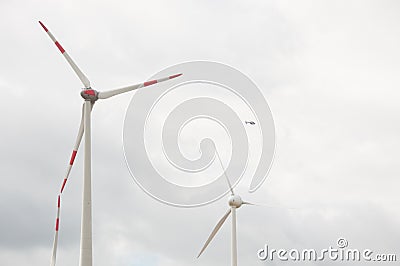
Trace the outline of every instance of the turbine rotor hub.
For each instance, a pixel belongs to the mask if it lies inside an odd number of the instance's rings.
[[[242,206],[243,202],[240,196],[236,195],[234,195],[229,198],[229,205],[230,207],[234,207],[238,208]]]
[[[83,98],[88,101],[94,102],[98,100],[98,91],[95,90],[89,87],[82,90],[80,94],[81,94],[82,98]]]

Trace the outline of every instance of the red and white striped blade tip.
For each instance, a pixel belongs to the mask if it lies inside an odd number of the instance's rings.
[[[182,73],[178,74],[170,76],[169,75],[169,79],[172,79],[180,76],[184,74]]]
[[[47,27],[40,21],[39,22],[40,24],[46,32],[48,31]]]

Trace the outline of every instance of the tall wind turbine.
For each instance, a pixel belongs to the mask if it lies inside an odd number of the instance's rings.
[[[197,257],[198,259],[204,251],[222,226],[231,213],[232,214],[231,223],[232,221],[231,230],[231,266],[237,266],[237,244],[236,221],[236,210],[243,205],[255,205],[255,204],[243,201],[240,196],[235,194],[231,184],[225,170],[220,157],[216,149],[216,155],[224,172],[225,177],[230,190],[231,194],[228,201],[229,207],[228,211],[224,215],[218,222],[208,238],[205,243]]]
[[[92,216],[91,193],[91,113],[94,103],[100,99],[106,99],[116,95],[172,79],[180,76],[181,74],[172,75],[167,77],[121,88],[102,92],[92,89],[88,79],[83,73],[64,49],[42,22],[39,21],[40,24],[57,47],[82,82],[84,86],[80,94],[84,100],[82,111],[82,115],[78,134],[67,170],[65,177],[62,183],[61,189],[58,196],[56,222],[52,256],[50,265],[54,266],[56,262],[60,213],[61,200],[61,196],[64,189],[78,150],[81,141],[84,133],[84,165],[83,188],[82,210],[80,248],[80,266],[92,266]]]

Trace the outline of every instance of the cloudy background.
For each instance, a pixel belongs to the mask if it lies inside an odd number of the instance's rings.
[[[46,265],[50,260],[55,214],[56,198],[77,132],[82,100],[78,94],[81,84],[37,22],[43,20],[90,79],[93,87],[101,90],[139,82],[170,65],[193,60],[212,60],[230,65],[245,73],[257,83],[271,107],[276,124],[277,146],[275,160],[268,179],[255,194],[247,194],[247,182],[240,183],[238,190],[242,196],[251,201],[269,203],[273,208],[242,208],[238,213],[239,265],[268,265],[257,259],[257,250],[268,244],[273,248],[326,248],[335,244],[338,237],[346,237],[351,248],[368,248],[380,253],[397,253],[400,242],[399,182],[400,118],[400,16],[400,4],[396,1],[87,1],[19,1],[1,0],[0,30],[1,34],[0,69],[1,154],[0,159],[0,261],[2,265]],[[124,115],[132,95],[126,95],[96,105],[93,114],[93,231],[94,265],[175,265],[230,265],[230,236],[229,223],[224,226],[200,259],[194,259],[214,225],[227,209],[226,200],[221,200],[201,208],[183,209],[164,205],[148,196],[134,183],[125,164],[122,148],[122,134]],[[82,150],[79,154],[63,199],[62,221],[57,265],[78,265],[79,253]],[[330,265],[327,261],[314,265]]]

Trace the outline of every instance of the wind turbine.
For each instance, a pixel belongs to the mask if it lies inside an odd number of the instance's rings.
[[[84,100],[82,111],[82,115],[79,130],[67,170],[58,196],[57,205],[57,213],[51,265],[54,266],[56,262],[56,258],[58,239],[59,224],[60,218],[61,196],[63,192],[84,133],[84,165],[83,188],[82,208],[81,227],[80,250],[80,266],[92,266],[92,216],[91,193],[91,113],[94,103],[100,99],[106,99],[114,96],[120,94],[151,85],[172,79],[178,77],[183,74],[178,74],[125,87],[102,92],[92,89],[88,79],[83,73],[64,49],[42,22],[39,21],[40,24],[57,47],[82,82],[84,86],[80,94]]]
[[[231,219],[232,223],[231,228],[231,266],[237,266],[237,249],[236,216],[236,210],[243,205],[255,205],[255,204],[248,202],[242,200],[240,196],[235,194],[231,184],[225,170],[220,157],[217,150],[215,149],[217,157],[224,172],[225,177],[230,190],[231,194],[228,201],[229,207],[228,211],[223,216],[216,225],[196,258],[199,258],[204,251],[222,226],[231,213],[232,217]]]

